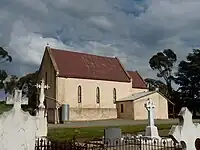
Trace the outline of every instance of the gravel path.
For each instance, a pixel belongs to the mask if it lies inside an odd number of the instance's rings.
[[[81,121],[67,122],[64,124],[48,124],[48,128],[62,128],[79,127],[87,127],[104,126],[117,126],[130,125],[134,125],[147,124],[147,120],[133,120],[117,119],[113,119],[111,120],[106,120],[90,121]],[[176,124],[178,123],[178,119],[170,119],[166,120],[155,120],[155,124]],[[199,122],[200,124],[200,119],[192,120],[195,122]]]

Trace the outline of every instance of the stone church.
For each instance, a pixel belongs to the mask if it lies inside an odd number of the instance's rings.
[[[148,92],[148,89],[144,81],[137,71],[126,71],[119,59],[116,57],[110,57],[100,56],[78,52],[57,49],[47,46],[45,50],[39,70],[39,80],[44,79],[46,83],[51,87],[45,91],[46,95],[45,103],[47,108],[48,114],[48,123],[59,123],[62,117],[62,113],[61,109],[63,104],[69,104],[69,121],[92,120],[107,119],[116,118],[124,115],[117,113],[116,107],[117,101],[131,95],[143,92]],[[164,98],[159,101],[163,102],[163,108],[167,109],[166,99]],[[165,116],[166,120],[168,117],[166,114]]]

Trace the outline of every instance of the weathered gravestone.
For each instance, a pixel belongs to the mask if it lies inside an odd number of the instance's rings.
[[[120,144],[121,142],[121,136],[122,138],[121,133],[121,129],[119,128],[110,128],[112,127],[104,129],[104,144],[107,146],[116,146]]]
[[[147,109],[148,113],[148,126],[146,127],[145,136],[152,138],[155,138],[160,139],[160,137],[158,133],[158,130],[154,123],[154,115],[153,113],[155,106],[152,101],[151,99],[148,99],[146,103],[145,104],[145,108]]]
[[[14,100],[14,104],[13,108],[9,111],[8,112],[4,112],[0,117],[0,149],[3,150],[34,150],[35,148],[35,140],[37,127],[36,118],[37,117],[31,116],[28,112],[24,112],[21,108],[22,91],[20,90],[16,90],[15,93]]]
[[[180,142],[183,149],[184,150],[200,150],[200,124],[198,123],[193,123],[192,118],[192,113],[185,107],[183,107],[180,112],[179,115],[179,124],[175,126],[176,125],[173,125],[169,133],[170,137],[176,142]]]

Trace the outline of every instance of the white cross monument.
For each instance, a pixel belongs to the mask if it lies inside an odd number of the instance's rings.
[[[36,87],[40,89],[40,93],[39,102],[40,102],[38,107],[39,109],[37,113],[37,117],[39,118],[38,121],[39,130],[37,132],[37,137],[46,137],[47,135],[47,114],[45,112],[45,104],[44,106],[45,95],[44,91],[45,89],[49,89],[49,86],[47,85],[45,85],[43,78],[41,81],[41,84],[36,84]]]
[[[6,97],[6,104],[13,104],[18,100],[16,96],[18,95],[18,92],[20,96],[21,94],[20,101],[21,105],[28,105],[28,98],[26,97],[22,97],[22,90],[16,90],[13,92],[15,93]]]
[[[36,133],[37,129],[36,118],[35,116],[31,116],[28,112],[24,112],[21,108],[22,91],[20,90],[15,90],[14,98],[13,99],[14,107],[10,110],[0,115],[0,149],[3,150],[34,150],[35,148],[35,141]]]
[[[38,84],[37,82],[36,87],[40,89],[40,93],[39,102],[40,102],[38,107],[40,108],[38,109],[45,109],[44,101],[45,99],[45,95],[44,91],[45,89],[49,89],[50,88],[47,84],[46,86],[43,78],[41,81],[41,84]]]
[[[198,123],[193,123],[192,118],[192,113],[187,109],[189,108],[183,107],[180,112],[178,116],[179,116],[179,124],[177,125],[173,125],[169,133],[173,140],[177,142],[180,142],[183,149],[184,150],[200,150],[200,142],[199,144],[200,138],[200,124]]]
[[[155,138],[160,139],[160,136],[158,134],[158,130],[156,126],[154,124],[154,118],[153,111],[155,107],[155,106],[152,101],[151,99],[148,99],[146,103],[145,104],[145,108],[147,109],[148,113],[148,126],[146,127],[145,136],[152,138]]]

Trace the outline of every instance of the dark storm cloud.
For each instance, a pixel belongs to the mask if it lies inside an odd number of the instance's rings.
[[[63,48],[103,55],[112,56],[118,56],[127,69],[138,70],[144,77],[156,75],[149,70],[148,61],[153,54],[166,48],[170,48],[177,52],[180,59],[184,59],[185,55],[193,48],[199,45],[200,34],[199,30],[200,18],[198,11],[200,8],[200,2],[196,0],[192,0],[188,1],[184,0],[180,1],[176,0],[156,0],[152,1],[148,0],[143,1],[135,0],[76,0],[24,0],[2,0],[0,3],[0,44],[6,48],[13,55],[13,63],[6,67],[13,74],[22,74],[33,71],[39,67],[44,50],[47,43],[52,47]],[[19,67],[21,69],[15,69]]]

